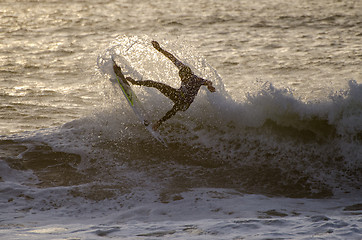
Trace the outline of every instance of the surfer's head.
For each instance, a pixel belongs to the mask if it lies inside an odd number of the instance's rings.
[[[190,77],[193,73],[190,67],[186,66],[184,66],[180,69],[179,74],[179,75],[181,79]]]

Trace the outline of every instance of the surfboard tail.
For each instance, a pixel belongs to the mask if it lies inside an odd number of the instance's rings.
[[[166,147],[168,147],[167,143],[165,141],[162,136],[161,136],[159,132],[153,130],[152,125],[153,124],[150,124],[147,126],[146,127],[151,134],[152,134],[155,139]]]

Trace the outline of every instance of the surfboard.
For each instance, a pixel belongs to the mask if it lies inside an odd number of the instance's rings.
[[[135,114],[141,122],[151,134],[155,139],[165,146],[167,146],[167,145],[160,133],[157,131],[153,130],[153,125],[151,120],[143,106],[142,103],[137,97],[135,93],[123,74],[118,74],[120,75],[115,74],[115,73],[112,66],[113,75],[112,73],[111,76],[110,81],[120,88],[123,92],[124,96]],[[114,64],[114,61],[112,57],[112,61]]]

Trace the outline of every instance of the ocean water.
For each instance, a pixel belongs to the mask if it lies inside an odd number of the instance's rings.
[[[362,233],[362,5],[361,1],[285,1],[281,0],[271,1],[169,1],[165,0],[145,1],[108,0],[72,1],[41,0],[33,1],[0,0],[0,239],[314,239],[362,239]],[[176,87],[180,84],[176,69],[170,61],[152,48],[150,40],[155,40],[189,66],[201,77],[212,81],[217,91],[211,94],[204,86],[188,111],[179,113],[160,127],[160,132],[167,142],[168,148],[157,142],[137,119],[124,98],[108,79],[109,61],[111,55],[123,67],[126,74],[136,78],[151,79]],[[153,119],[157,120],[172,106],[169,100],[153,89],[133,87]]]

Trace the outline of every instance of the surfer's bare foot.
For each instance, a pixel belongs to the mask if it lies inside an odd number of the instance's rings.
[[[152,125],[152,129],[155,131],[157,131],[158,127],[162,124],[158,121],[156,122]]]
[[[150,125],[148,124],[150,124],[148,120],[144,120],[144,122],[143,122],[146,127]]]

